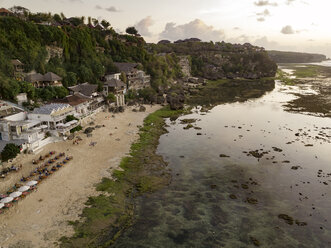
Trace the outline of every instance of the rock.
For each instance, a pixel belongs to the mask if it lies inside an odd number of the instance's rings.
[[[282,152],[283,150],[279,148],[275,147],[272,147],[274,151],[278,152]]]
[[[297,220],[294,222],[299,226],[305,226],[308,224],[305,222],[301,222]]]
[[[229,195],[230,199],[237,199],[237,196],[233,194],[231,194]]]
[[[132,109],[132,112],[138,112],[137,109]]]
[[[216,189],[217,185],[213,184],[211,185],[210,186],[211,189]]]
[[[193,128],[193,125],[191,124],[186,125],[188,126],[183,127],[184,130],[189,130],[187,129]]]
[[[75,136],[73,135],[75,134],[71,134],[68,136],[68,140],[73,140]]]
[[[292,166],[291,169],[293,170],[297,170],[301,168],[300,166]]]
[[[249,188],[248,185],[244,184],[241,185],[243,189],[248,189]]]
[[[118,108],[118,112],[119,112],[123,113],[125,110],[126,109],[122,106],[119,106]]]
[[[231,156],[229,156],[224,154],[220,154],[219,157],[223,158],[227,158]]]
[[[197,133],[198,136],[202,135],[202,133]]]
[[[255,238],[251,236],[250,239],[253,244],[258,247],[260,246],[260,244],[259,240],[258,240]]]
[[[201,130],[203,128],[199,127],[194,127],[195,130]]]
[[[246,200],[249,204],[253,204],[254,205],[258,203],[258,200],[254,198],[246,198]]]
[[[278,217],[279,218],[285,221],[287,224],[292,225],[293,225],[294,221],[293,218],[285,214],[279,214]]]
[[[85,129],[84,132],[86,134],[92,133],[94,130],[94,128],[93,127],[89,127]]]
[[[145,112],[146,111],[146,107],[142,105],[141,107],[140,105],[139,112]]]
[[[197,119],[183,119],[179,121],[181,122],[179,123],[184,124],[191,124],[197,121]]]

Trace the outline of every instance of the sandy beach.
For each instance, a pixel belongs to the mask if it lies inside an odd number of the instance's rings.
[[[110,177],[112,170],[117,168],[122,157],[129,153],[130,146],[138,137],[138,125],[142,125],[145,117],[160,108],[160,106],[146,106],[146,112],[132,112],[132,108],[127,108],[125,112],[117,114],[113,118],[111,113],[100,113],[91,118],[95,125],[106,125],[93,131],[93,136],[88,138],[81,131],[78,135],[83,139],[77,146],[70,140],[47,145],[39,154],[20,155],[15,164],[23,164],[23,169],[17,173],[10,174],[6,179],[0,181],[0,192],[4,191],[17,182],[22,175],[26,176],[37,166],[32,164],[32,160],[50,151],[63,152],[74,157],[71,162],[38,185],[38,189],[16,204],[9,210],[0,215],[0,247],[57,247],[57,240],[64,235],[69,236],[73,234],[73,228],[68,225],[68,221],[78,220],[81,213],[89,196],[100,194],[95,190],[95,186],[104,177]],[[89,145],[92,141],[97,143],[94,147]]]

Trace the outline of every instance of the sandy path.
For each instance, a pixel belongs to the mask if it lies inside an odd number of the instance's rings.
[[[155,111],[161,107],[157,106],[146,106],[147,109],[145,113],[133,112],[129,107],[125,113],[116,114],[115,118],[105,118],[111,116],[109,113],[100,113],[95,116],[95,125],[104,125],[106,127],[94,130],[92,137],[87,138],[85,134],[79,134],[84,140],[78,145],[73,145],[72,141],[68,141],[51,144],[44,148],[42,154],[48,151],[53,150],[59,152],[63,151],[67,154],[71,155],[75,158],[69,164],[55,173],[39,185],[37,191],[33,193],[0,216],[0,247],[56,247],[55,243],[61,236],[73,234],[73,228],[67,225],[67,221],[77,219],[83,208],[85,203],[89,196],[97,194],[94,185],[99,182],[104,176],[110,176],[111,168],[117,168],[122,157],[126,155],[129,151],[131,143],[138,138],[138,130],[137,125],[142,125],[145,117],[150,113]],[[31,162],[32,159],[39,156],[33,155],[23,155],[19,158],[24,167],[22,171],[16,174],[12,174],[6,181],[0,183],[2,188],[11,184],[19,178],[22,173],[28,173],[35,167]],[[88,146],[92,140],[97,142],[95,147]],[[109,133],[113,133],[110,137]]]

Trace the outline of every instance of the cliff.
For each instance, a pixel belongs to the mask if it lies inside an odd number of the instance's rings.
[[[271,59],[277,63],[313,63],[325,61],[327,59],[325,55],[319,54],[303,53],[293,52],[273,51],[268,51],[268,53]]]
[[[105,28],[97,25],[85,24],[82,18],[68,18],[40,13],[35,14],[31,13],[26,18],[10,17],[0,17],[0,97],[14,100],[18,93],[28,91],[27,87],[23,87],[21,82],[16,81],[15,72],[10,60],[19,59],[24,65],[24,73],[35,71],[42,74],[49,72],[57,73],[63,80],[63,85],[67,87],[81,83],[88,82],[101,85],[101,80],[104,75],[118,72],[118,69],[114,66],[114,62],[126,62],[139,63],[144,71],[151,75],[151,84],[156,90],[167,86],[173,79],[182,76],[176,55],[157,56],[148,52],[145,47],[146,43],[143,38],[137,35],[122,35],[117,33],[109,26]],[[32,92],[28,97],[33,97]],[[102,23],[107,23],[104,19]]]
[[[210,43],[188,40],[173,43],[163,42],[156,44],[150,44],[149,47],[150,50],[157,53],[168,54],[174,53],[178,56],[189,56],[191,60],[191,75],[198,77],[202,77],[207,79],[214,80],[225,78],[237,78],[256,79],[266,77],[274,77],[277,70],[277,66],[275,62],[271,60],[264,48],[253,46],[247,43],[242,45],[238,44],[233,44],[222,42]]]

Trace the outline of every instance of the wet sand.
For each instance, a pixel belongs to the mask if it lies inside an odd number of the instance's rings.
[[[160,105],[151,107],[146,105],[146,112],[132,112],[132,108],[127,108],[125,113],[116,114],[114,119],[110,113],[100,113],[93,117],[95,125],[106,125],[93,131],[93,136],[88,138],[81,131],[78,135],[83,139],[78,145],[73,145],[73,141],[55,143],[48,145],[37,155],[21,155],[17,160],[17,164],[23,164],[23,168],[20,172],[12,174],[5,179],[1,181],[0,192],[2,192],[18,181],[21,176],[29,173],[37,166],[32,164],[31,160],[52,150],[59,152],[63,152],[74,157],[74,159],[39,185],[37,190],[16,204],[9,210],[0,215],[0,247],[56,247],[58,239],[64,235],[69,236],[73,234],[73,229],[67,222],[77,220],[89,196],[99,194],[94,187],[104,177],[110,177],[112,170],[118,168],[121,158],[129,153],[130,146],[138,137],[138,125],[142,125],[145,117],[160,108]],[[98,142],[95,146],[88,146],[92,142]]]

